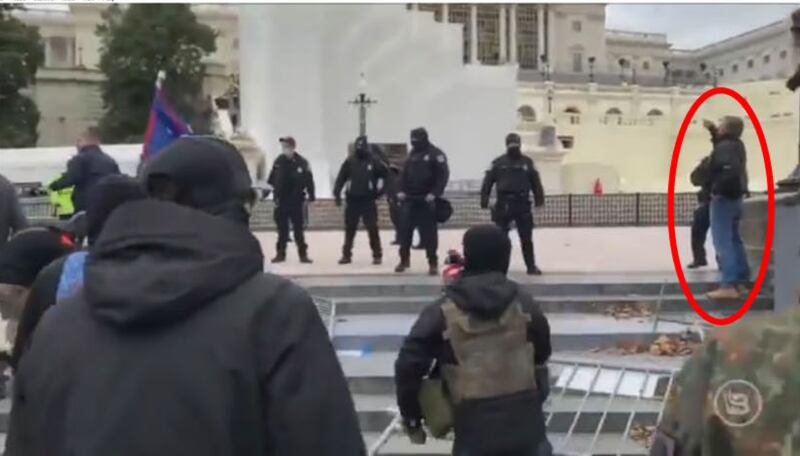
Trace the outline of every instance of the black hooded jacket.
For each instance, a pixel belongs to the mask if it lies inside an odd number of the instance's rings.
[[[528,330],[528,339],[533,343],[535,350],[535,364],[541,365],[547,362],[552,352],[549,323],[532,297],[502,273],[490,272],[476,275],[466,274],[447,287],[443,296],[433,304],[424,309],[404,342],[395,365],[395,378],[398,403],[402,416],[407,420],[420,420],[421,413],[418,397],[422,379],[427,375],[434,360],[438,364],[455,364],[456,360],[451,347],[444,341],[443,334],[446,328],[446,321],[440,306],[449,298],[460,308],[476,318],[485,319],[497,319],[515,299],[519,301],[525,313],[529,314],[531,318]]]
[[[324,326],[309,295],[287,280],[263,272],[261,248],[246,226],[171,203],[148,200],[130,203],[114,211],[86,261],[84,291],[47,311],[17,372],[7,450],[9,456],[169,456],[360,455],[365,454],[355,412],[342,372]]]

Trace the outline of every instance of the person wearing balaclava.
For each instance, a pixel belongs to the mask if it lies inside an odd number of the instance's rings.
[[[449,179],[449,169],[446,155],[429,141],[428,134],[424,128],[416,128],[410,133],[411,150],[406,160],[400,177],[397,196],[401,210],[400,262],[395,270],[398,274],[404,272],[410,267],[410,253],[414,230],[418,229],[420,233],[421,243],[425,248],[429,266],[429,275],[438,275],[438,229],[436,213],[436,202],[443,194]]]
[[[497,197],[492,212],[492,221],[505,232],[509,233],[511,222],[515,224],[520,240],[524,261],[529,275],[541,275],[541,271],[536,264],[532,234],[534,225],[531,196],[536,207],[544,206],[545,195],[539,174],[531,158],[521,153],[521,137],[515,133],[511,133],[506,136],[506,153],[495,159],[485,175],[481,191],[481,208],[488,209],[492,188],[497,186]]]
[[[265,272],[261,246],[247,226],[254,196],[245,162],[233,145],[211,137],[183,137],[170,144],[145,164],[142,177],[149,199],[126,203],[113,211],[88,255],[85,266],[83,291],[55,307],[44,316],[17,371],[6,451],[8,456],[63,455],[79,452],[82,456],[207,456],[223,454],[246,456],[285,455],[362,456],[365,450],[351,396],[327,332],[309,294],[289,280]]]
[[[315,202],[315,188],[314,179],[309,162],[296,151],[296,140],[292,137],[284,137],[279,140],[282,152],[275,160],[267,182],[273,188],[274,208],[274,219],[277,225],[278,237],[276,245],[276,254],[271,263],[283,263],[286,259],[286,250],[289,239],[290,223],[292,228],[300,262],[306,264],[313,263],[308,254],[308,247],[305,241],[305,209],[306,201]]]
[[[343,162],[335,182],[333,193],[337,206],[342,206],[341,192],[346,187],[346,205],[344,213],[345,236],[342,254],[339,264],[350,264],[352,260],[352,252],[354,240],[359,223],[362,219],[367,231],[374,265],[380,265],[382,261],[382,249],[378,225],[378,213],[376,201],[384,191],[388,170],[376,155],[372,153],[371,148],[366,136],[359,136],[354,143],[354,153]]]
[[[492,455],[535,456],[552,454],[546,436],[542,405],[550,391],[546,364],[552,352],[549,323],[539,307],[525,290],[506,276],[509,267],[511,244],[506,234],[494,225],[488,224],[471,227],[463,236],[463,271],[454,281],[446,286],[443,296],[422,311],[401,348],[395,364],[395,378],[397,399],[405,430],[413,443],[424,443],[426,439],[424,409],[420,401],[420,390],[425,376],[441,377],[453,408],[455,441],[453,451],[454,456],[487,456]]]

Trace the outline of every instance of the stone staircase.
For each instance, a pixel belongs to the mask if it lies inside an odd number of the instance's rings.
[[[642,440],[627,437],[656,424],[662,411],[664,394],[685,358],[653,356],[647,353],[627,354],[619,346],[649,344],[661,335],[678,336],[691,332],[699,338],[708,327],[697,317],[684,297],[672,274],[633,274],[549,275],[537,278],[513,277],[533,295],[550,320],[554,353],[551,363],[551,394],[546,406],[549,439],[559,455],[635,455],[648,454]],[[399,346],[421,310],[441,293],[440,279],[420,276],[377,276],[306,277],[297,279],[316,299],[322,315],[328,324],[355,401],[365,441],[374,455],[404,455],[427,456],[450,454],[451,441],[429,439],[425,446],[411,445],[398,428],[394,391],[393,368]],[[740,303],[709,303],[699,297],[713,286],[714,274],[690,275],[691,287],[705,309],[718,316],[734,313]],[[747,318],[773,308],[769,291],[761,293]],[[642,312],[637,316],[616,318],[613,310],[627,304]]]
[[[664,394],[684,358],[654,356],[647,353],[625,354],[618,349],[619,345],[648,344],[661,335],[702,334],[704,327],[685,300],[672,274],[633,274],[551,275],[534,278],[519,276],[512,277],[530,291],[546,313],[550,322],[554,353],[550,363],[551,395],[545,406],[549,438],[558,455],[642,455],[648,452],[643,444],[627,437],[637,430],[656,424],[662,410]],[[294,279],[314,296],[321,314],[330,331],[354,398],[365,441],[374,456],[438,456],[450,454],[451,441],[430,439],[424,446],[411,445],[397,428],[393,373],[397,350],[421,309],[433,301],[441,292],[440,278],[410,275],[350,275],[346,276],[307,276]],[[697,297],[713,285],[714,274],[693,274],[688,277]],[[4,447],[10,403],[7,398],[0,401],[0,448]],[[760,295],[747,318],[772,309],[771,293],[767,290]],[[701,300],[702,305],[718,316],[734,313],[739,303],[710,304]],[[617,318],[609,312],[622,304],[632,304],[643,313],[629,318]]]

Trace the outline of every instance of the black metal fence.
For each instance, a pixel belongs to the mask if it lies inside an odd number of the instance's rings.
[[[542,227],[663,226],[667,225],[667,195],[655,193],[620,194],[592,195],[587,194],[573,195],[555,195],[547,197],[545,207],[535,209],[536,225]],[[459,228],[466,227],[479,223],[490,222],[490,212],[479,207],[479,194],[471,192],[459,192],[446,195],[454,207],[454,214],[444,227]],[[341,229],[343,221],[342,209],[337,207],[329,200],[322,200],[310,206],[308,213],[308,225],[310,229]],[[696,193],[680,193],[675,195],[675,220],[677,225],[687,225],[691,223],[692,213],[697,204]],[[272,202],[258,204],[250,225],[256,230],[273,229]],[[387,205],[382,201],[380,209],[381,226],[390,226],[390,222]]]
[[[600,195],[582,194],[553,195],[547,197],[545,207],[535,209],[536,226],[544,227],[663,226],[667,224],[667,195],[659,193],[621,193]],[[445,227],[460,228],[491,221],[489,211],[480,208],[478,192],[455,192],[447,195],[454,208],[454,214]],[[321,200],[308,207],[308,229],[341,229],[343,221],[342,208],[336,207],[332,200]],[[675,219],[677,225],[690,225],[693,210],[697,204],[696,193],[680,193],[675,195]],[[271,200],[257,204],[251,222],[253,230],[272,230],[275,226],[272,214],[273,206]],[[22,198],[23,206],[28,216],[34,219],[46,219],[52,217],[52,211],[46,198]],[[381,201],[380,210],[381,226],[391,226],[386,203]]]

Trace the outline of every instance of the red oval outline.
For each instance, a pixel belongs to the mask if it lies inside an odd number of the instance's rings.
[[[750,308],[763,285],[769,262],[773,240],[774,220],[774,189],[772,167],[766,138],[756,114],[745,98],[733,89],[725,87],[717,87],[708,90],[698,97],[688,111],[680,127],[673,150],[669,174],[667,202],[667,211],[670,248],[675,271],[684,294],[696,313],[707,322],[720,326],[731,324],[743,316]],[[689,125],[700,106],[708,99],[719,94],[728,95],[737,101],[743,108],[754,126],[760,145],[764,163],[767,182],[768,204],[767,230],[765,238],[764,250],[759,271],[753,288],[743,305],[734,314],[724,318],[718,318],[708,314],[696,300],[693,295],[684,276],[677,245],[675,230],[674,200],[676,171],[681,148]]]

